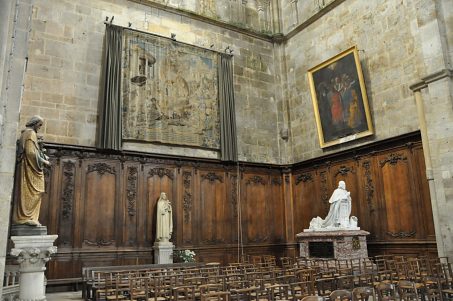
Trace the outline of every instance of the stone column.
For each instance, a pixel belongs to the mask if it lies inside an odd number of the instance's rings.
[[[20,287],[19,300],[24,301],[41,301],[46,300],[45,291],[45,281],[44,272],[46,269],[45,264],[50,260],[50,256],[57,252],[57,247],[53,245],[54,241],[57,239],[58,235],[39,235],[34,236],[12,236],[11,239],[14,243],[14,247],[10,253],[12,256],[16,257],[19,264],[20,280]]]

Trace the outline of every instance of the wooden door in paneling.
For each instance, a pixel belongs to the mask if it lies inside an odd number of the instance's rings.
[[[231,216],[230,205],[227,201],[226,196],[226,181],[224,173],[220,172],[199,171],[200,177],[200,215],[198,223],[199,234],[200,234],[199,240],[202,245],[212,245],[225,243],[228,238],[231,237]]]
[[[418,217],[416,197],[414,193],[413,178],[411,171],[410,160],[410,153],[405,149],[401,149],[378,156],[378,161],[380,172],[381,182],[382,180],[383,205],[385,209],[386,219],[386,229],[383,229],[388,239],[397,238],[412,238],[416,236],[417,232],[417,225],[420,221]]]
[[[156,235],[156,224],[155,226],[156,217],[157,203],[161,193],[165,192],[172,205],[173,223],[173,232],[171,240],[175,240],[175,233],[177,233],[176,225],[177,217],[175,210],[176,208],[177,194],[176,196],[175,168],[167,167],[146,166],[144,170],[145,174],[145,182],[144,199],[142,205],[142,214],[140,218],[141,222],[140,223],[142,227],[139,231],[139,236],[142,240],[140,243],[150,247],[154,243]]]
[[[270,224],[272,221],[268,220],[267,203],[269,198],[268,189],[268,176],[259,174],[244,174],[243,177],[244,186],[242,199],[243,201],[241,218],[242,230],[244,234],[245,240],[248,243],[262,243],[268,240],[270,236],[269,231]]]
[[[121,192],[117,190],[119,186],[117,181],[118,165],[110,162],[90,162],[87,167],[85,177],[85,192],[83,198],[84,203],[83,222],[81,229],[82,233],[82,242],[84,247],[114,247],[117,241],[116,233],[116,220],[119,216],[115,213],[118,202],[118,197]]]
[[[300,233],[304,229],[308,229],[311,219],[319,215],[324,212],[324,208],[319,192],[319,186],[317,182],[318,178],[315,171],[309,170],[293,175],[293,182],[294,184],[293,189],[294,229],[294,234]]]

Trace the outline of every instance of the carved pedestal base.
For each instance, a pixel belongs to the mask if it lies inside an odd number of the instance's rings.
[[[300,257],[313,258],[348,259],[367,258],[368,256],[366,238],[370,233],[362,230],[355,230],[351,231],[331,231],[309,232],[303,232],[296,235],[300,250]]]
[[[172,254],[173,254],[173,250],[175,247],[172,242],[155,242],[153,249],[154,249],[154,263],[157,264],[166,264],[173,263],[173,259]]]
[[[20,287],[19,300],[24,301],[39,301],[46,300],[45,294],[44,273],[46,269],[45,264],[50,260],[50,256],[57,252],[57,247],[53,246],[54,241],[57,239],[58,235],[35,235],[33,236],[12,236],[11,239],[14,243],[14,247],[11,251],[11,255],[16,257],[19,264],[20,280]]]

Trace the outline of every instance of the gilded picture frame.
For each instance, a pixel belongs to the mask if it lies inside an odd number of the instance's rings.
[[[308,70],[308,77],[320,144],[320,148],[324,148],[351,141],[374,134],[368,101],[362,71],[358,54],[357,47],[354,46],[346,50],[320,64]]]

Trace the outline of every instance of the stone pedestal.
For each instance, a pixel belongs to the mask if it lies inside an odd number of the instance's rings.
[[[296,235],[300,250],[300,257],[313,258],[339,259],[341,260],[346,259],[367,258],[368,256],[366,238],[370,233],[362,230],[349,230],[345,231],[319,231],[303,232]]]
[[[154,263],[157,264],[166,264],[173,263],[173,256],[172,258],[173,251],[175,247],[172,242],[155,242],[153,249],[154,249]]]
[[[12,236],[11,239],[14,243],[14,247],[9,254],[16,257],[19,264],[20,280],[20,287],[19,300],[24,301],[39,301],[46,300],[45,293],[44,271],[46,270],[45,264],[50,260],[50,256],[57,252],[57,247],[52,245],[59,235],[34,235],[32,236]]]

